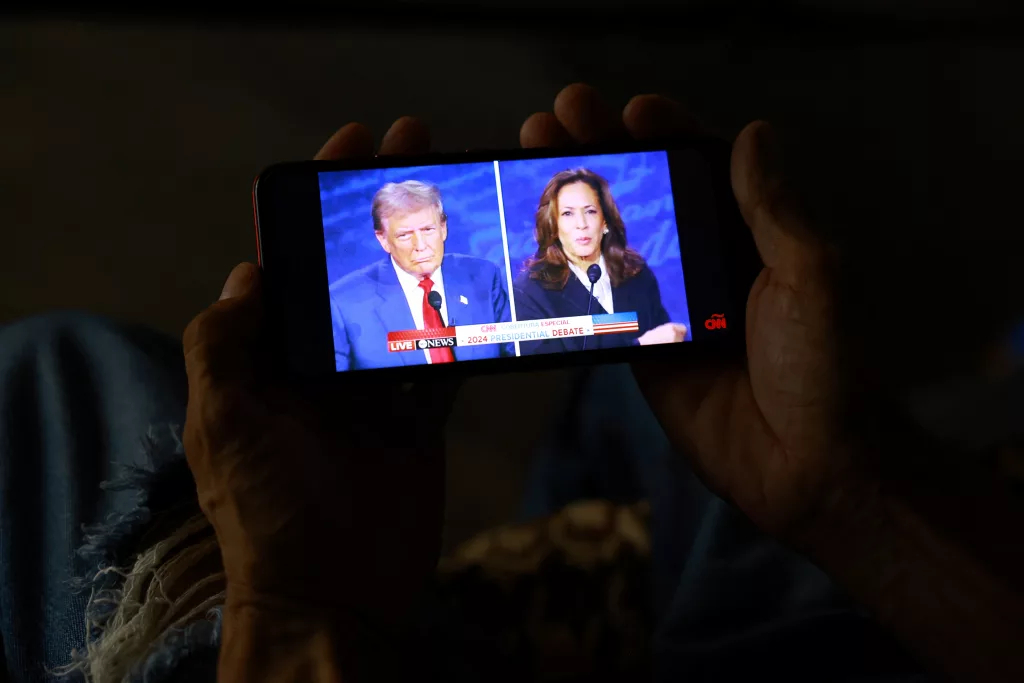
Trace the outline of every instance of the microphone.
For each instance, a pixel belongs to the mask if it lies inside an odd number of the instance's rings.
[[[587,276],[590,282],[590,290],[588,300],[587,316],[591,315],[592,304],[594,299],[593,292],[597,281],[599,281],[602,275],[602,271],[601,266],[595,263],[588,267],[587,271]],[[584,337],[582,350],[586,351],[587,337]]]
[[[442,301],[443,303],[442,295],[436,291],[430,291],[427,296],[427,300],[430,306],[436,310],[443,326],[447,328],[447,326],[441,313]]]

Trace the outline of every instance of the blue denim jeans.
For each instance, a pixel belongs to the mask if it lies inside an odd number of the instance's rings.
[[[45,672],[68,663],[72,649],[83,647],[86,632],[85,607],[89,595],[73,586],[72,579],[94,570],[91,561],[76,552],[84,542],[83,527],[130,513],[136,502],[133,492],[103,490],[100,483],[116,479],[125,467],[147,465],[144,441],[152,425],[183,423],[187,386],[179,344],[149,331],[116,325],[94,317],[68,313],[34,318],[0,328],[0,635],[6,672],[13,683],[49,680]]]
[[[579,389],[537,459],[522,509],[526,517],[548,512],[581,497],[601,497],[626,501],[642,497],[652,501],[654,600],[660,623],[653,651],[659,680],[916,681],[915,668],[864,615],[850,605],[819,570],[753,528],[738,512],[705,489],[670,446],[625,366],[605,366],[580,373]],[[115,480],[124,469],[157,467],[145,445],[160,437],[152,426],[182,424],[187,391],[179,343],[158,335],[81,314],[55,314],[0,327],[0,631],[3,659],[1,670],[12,683],[51,680],[47,672],[68,662],[71,650],[84,644],[87,593],[74,589],[73,577],[89,575],[105,558],[75,551],[89,541],[82,527],[111,520],[147,521],[135,491],[100,488],[101,482]],[[195,497],[187,472],[179,465],[177,478],[160,493],[166,504],[175,497]],[[571,445],[559,438],[568,425],[576,436]],[[180,459],[180,448],[153,449]]]

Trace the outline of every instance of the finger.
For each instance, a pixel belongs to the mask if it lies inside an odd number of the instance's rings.
[[[630,363],[633,374],[653,411],[662,421],[668,435],[674,438],[682,437],[690,444],[691,437],[689,433],[694,426],[696,415],[711,393],[716,390],[723,377],[729,375],[726,367],[719,361],[685,364],[655,360],[643,360]]]
[[[254,279],[259,277],[259,268],[248,262],[240,264],[233,268],[226,281],[218,300],[232,299],[245,296],[248,291],[252,288]]]
[[[658,95],[637,95],[629,101],[623,111],[622,118],[626,129],[633,138],[640,141],[651,141],[675,138],[682,136],[701,134],[702,128],[694,116],[679,103],[671,99]]]
[[[260,269],[251,263],[242,263],[234,268],[226,281],[219,300],[202,312],[191,321],[183,335],[183,347],[187,374],[191,380],[216,372],[218,376],[240,376],[245,368],[248,357],[246,350],[258,337],[262,325],[263,309]]]
[[[430,148],[430,138],[428,129],[422,122],[415,118],[407,116],[397,119],[385,135],[382,141],[379,154],[384,155],[409,155],[427,153]]]
[[[530,116],[524,123],[520,131],[520,144],[524,148],[568,147],[574,143],[572,137],[554,114],[549,112],[539,112]]]
[[[741,132],[734,144],[731,165],[731,177],[734,193],[744,219],[750,228],[763,263],[783,277],[799,276],[806,266],[817,265],[824,254],[821,243],[807,227],[801,214],[791,185],[782,173],[779,147],[772,127],[765,122],[759,121],[750,124]]]
[[[359,123],[349,123],[334,133],[315,156],[315,160],[333,160],[345,158],[364,157],[373,156],[373,139],[371,131],[365,126]]]
[[[581,144],[589,144],[618,141],[626,138],[626,132],[620,113],[612,108],[600,95],[597,90],[587,85],[578,83],[566,87],[557,95],[554,106],[554,114],[573,140]]]
[[[634,375],[648,403],[673,445],[685,455],[690,455],[689,462],[699,476],[720,495],[728,497],[731,492],[719,488],[709,469],[721,471],[737,470],[745,451],[752,448],[765,452],[772,446],[772,438],[755,403],[748,374],[743,369],[719,357],[686,364],[661,361],[643,361],[631,363]],[[746,442],[746,447],[736,447],[741,442]]]

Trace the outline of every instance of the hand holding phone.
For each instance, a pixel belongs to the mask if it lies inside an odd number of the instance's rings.
[[[416,536],[436,542],[440,517],[415,513],[437,509],[439,490],[426,482],[437,481],[442,465],[437,458],[416,458],[416,467],[394,465],[401,453],[439,452],[441,432],[450,395],[427,388],[425,401],[400,399],[398,384],[414,380],[435,381],[457,375],[455,368],[512,369],[576,362],[633,361],[655,410],[659,412],[671,436],[680,444],[695,444],[711,483],[744,505],[744,485],[758,481],[760,452],[751,451],[744,469],[722,455],[723,435],[734,433],[715,419],[705,419],[707,408],[720,409],[718,391],[743,389],[743,371],[707,367],[687,368],[679,351],[706,340],[706,348],[728,347],[724,339],[736,340],[742,325],[743,282],[752,279],[743,264],[741,244],[746,230],[716,174],[724,170],[719,144],[696,137],[676,137],[686,143],[645,143],[604,155],[606,163],[644,172],[637,179],[671,188],[647,209],[656,215],[670,204],[674,218],[685,217],[672,226],[680,244],[667,240],[676,257],[665,261],[685,287],[673,290],[661,286],[672,279],[636,266],[648,263],[650,251],[642,244],[618,240],[615,268],[635,271],[623,317],[616,296],[624,281],[614,282],[607,254],[601,269],[609,286],[600,292],[600,274],[592,284],[585,268],[580,276],[567,263],[561,274],[574,290],[544,288],[545,278],[479,263],[468,279],[471,289],[451,285],[442,265],[445,294],[440,302],[430,300],[433,287],[406,289],[389,282],[392,292],[403,295],[388,306],[413,320],[416,306],[425,322],[433,309],[445,331],[412,325],[397,332],[427,333],[415,341],[445,339],[450,326],[458,327],[468,307],[483,311],[503,311],[505,306],[537,310],[533,317],[508,322],[555,322],[542,327],[560,332],[520,340],[520,355],[461,362],[427,362],[429,351],[446,347],[436,340],[408,351],[387,348],[404,340],[383,338],[373,353],[377,358],[420,357],[419,363],[353,372],[337,372],[333,313],[327,271],[322,202],[325,194],[317,176],[324,167],[302,167],[300,173],[280,173],[283,192],[268,196],[303,199],[259,205],[263,270],[260,286],[217,304],[195,320],[186,336],[191,391],[186,432],[187,450],[207,512],[215,521],[220,510],[264,510],[239,526],[237,514],[224,530],[225,560],[238,557],[235,574],[271,564],[254,562],[257,557],[276,557],[301,567],[303,548],[324,552],[304,542],[282,547],[273,544],[292,537],[276,525],[282,513],[288,523],[305,521],[313,531],[328,523],[324,533],[352,540],[361,537],[346,526],[361,516],[354,502],[377,495],[376,474],[334,471],[339,467],[370,466],[382,477],[393,475],[409,481],[411,493],[426,495],[433,501],[402,507],[415,517],[415,525],[430,526]],[[549,240],[558,232],[564,208],[574,233],[583,236],[562,249],[579,258],[600,239],[624,228],[606,219],[617,212],[624,225],[643,212],[601,202],[602,183],[595,179],[596,188],[584,182],[590,194],[546,207]],[[427,269],[438,254],[430,249],[450,226],[436,222],[440,217],[428,203],[425,222],[412,221],[394,235],[394,246],[370,224],[365,232],[379,251],[390,254],[380,238],[397,254],[384,272],[399,281],[395,264],[400,261],[412,269]],[[286,343],[270,350],[291,349],[282,357],[321,378],[372,377],[372,382],[330,383],[299,392],[269,370],[281,358],[265,356],[266,342],[275,335]],[[583,102],[564,107],[564,93],[556,106],[561,135],[585,139],[587,129],[572,118],[588,107],[589,92],[583,92]],[[342,152],[368,152],[366,129],[350,125],[328,143],[324,156]],[[347,160],[323,172],[356,174],[392,167],[407,168],[408,158],[394,163],[362,157],[359,161]],[[567,152],[507,155],[513,177],[516,165],[529,171],[541,164],[563,166]],[[582,338],[601,339],[594,328],[604,324],[607,338],[621,335],[632,343],[582,351]],[[360,483],[357,489],[345,489],[346,505],[323,517],[334,483],[344,481]],[[398,429],[410,434],[404,415],[422,425],[415,444],[379,438]],[[497,184],[503,161],[492,157],[487,164],[476,161],[478,172]],[[542,275],[553,277],[540,251],[534,206],[532,249]],[[522,355],[522,346],[528,343],[559,345],[563,353]],[[602,318],[566,315],[568,308],[590,305],[593,311],[608,308]],[[739,187],[740,200],[754,199],[744,207],[758,219],[758,197]],[[759,170],[742,171],[745,157],[740,156],[740,182],[760,183]],[[541,182],[534,203],[560,171],[531,176]],[[740,403],[748,420],[763,419],[755,403]],[[320,591],[315,581],[287,582],[288,586]],[[480,337],[492,332],[479,329],[502,321],[474,321]],[[661,127],[660,139],[670,139],[681,130]],[[752,368],[762,373],[758,356],[761,346],[753,348]],[[627,108],[640,121],[648,114],[648,108]],[[425,158],[419,167],[444,165],[439,158]],[[671,157],[681,149],[683,164],[672,166]],[[419,136],[417,123],[405,122],[402,127]],[[308,257],[316,244],[323,256],[319,261]],[[745,144],[736,154],[751,155],[749,135]],[[790,382],[788,377],[768,378],[770,392],[779,380]],[[384,141],[410,138],[405,132],[387,136]],[[240,539],[237,554],[230,552],[232,538]],[[383,187],[375,184],[369,188],[371,198]],[[669,314],[671,308],[701,313]],[[595,285],[592,302],[585,282]],[[734,438],[751,438],[762,432],[754,431]],[[469,350],[494,344],[466,344]],[[641,319],[648,321],[646,331],[639,332]],[[543,318],[547,309],[562,315]],[[627,127],[634,128],[637,122],[627,116]],[[593,223],[595,209],[604,220]],[[694,342],[670,343],[693,336]],[[424,568],[430,562],[404,564]],[[318,565],[322,557],[304,559]],[[365,289],[366,279],[352,286]],[[755,520],[772,521],[765,513]],[[254,481],[233,479],[244,474]],[[627,251],[634,248],[642,262]],[[543,326],[524,327],[527,333]],[[651,112],[664,104],[658,99]],[[502,252],[510,246],[502,239]],[[288,222],[298,212],[300,220]],[[669,343],[647,344],[647,340]]]
[[[290,628],[289,614],[300,615],[303,623],[314,623],[310,615],[373,629],[388,629],[401,621],[436,567],[444,505],[444,427],[457,385],[443,380],[412,386],[381,382],[355,392],[289,384],[267,373],[267,312],[261,271],[253,264],[242,264],[232,271],[220,300],[194,318],[183,338],[190,397],[184,433],[185,450],[202,508],[216,530],[228,584],[223,652],[235,646],[226,636],[251,614],[269,610],[268,628]],[[317,157],[326,159],[372,154],[372,138],[364,127],[352,123],[333,136]],[[399,120],[384,139],[382,155],[421,151],[426,144],[425,127],[412,119]],[[265,680],[270,671],[243,671],[245,655],[234,661],[239,680]],[[383,491],[403,504],[383,504]]]
[[[636,355],[645,349],[653,351],[668,349],[671,353],[690,344],[672,343],[691,335],[698,340],[698,334],[705,334],[711,345],[715,345],[713,332],[727,332],[735,339],[737,329],[742,330],[742,318],[737,318],[730,307],[730,317],[722,315],[720,305],[724,308],[744,299],[746,291],[740,286],[747,275],[739,267],[730,273],[722,264],[741,264],[741,259],[737,257],[732,261],[709,257],[713,255],[722,256],[715,249],[721,248],[723,225],[727,231],[737,227],[745,229],[742,223],[734,224],[729,221],[722,221],[703,233],[696,231],[689,233],[692,238],[695,234],[704,240],[697,245],[713,249],[695,249],[690,252],[697,257],[694,267],[687,270],[680,265],[685,259],[686,250],[678,249],[681,255],[674,265],[684,274],[688,285],[695,273],[699,277],[693,282],[701,282],[700,277],[706,276],[708,287],[688,287],[699,290],[693,295],[709,297],[704,309],[708,313],[701,324],[693,324],[691,315],[688,325],[672,320],[670,316],[665,316],[645,332],[637,334],[633,320],[611,320],[604,324],[631,328],[627,332],[637,342],[628,346],[609,349],[595,349],[592,358],[623,360],[632,361],[655,410],[659,413],[670,435],[677,443],[695,447],[702,462],[701,470],[707,474],[710,484],[739,503],[754,516],[755,520],[773,528],[782,528],[778,519],[770,516],[777,513],[774,502],[769,501],[767,510],[756,510],[745,489],[758,483],[759,472],[758,459],[762,457],[760,447],[766,444],[750,444],[749,461],[741,467],[722,455],[727,442],[722,440],[733,430],[720,428],[726,412],[711,419],[706,417],[710,408],[723,411],[741,408],[745,411],[735,419],[759,421],[765,419],[751,393],[756,386],[759,394],[768,391],[786,391],[786,384],[806,375],[806,371],[792,365],[788,370],[800,370],[794,373],[784,372],[780,375],[770,375],[775,371],[774,358],[769,360],[767,368],[762,362],[764,352],[776,342],[771,338],[779,324],[771,321],[771,315],[777,315],[771,307],[780,305],[777,299],[757,298],[756,303],[769,306],[763,318],[755,318],[757,322],[766,321],[763,326],[753,332],[755,340],[760,333],[768,334],[766,340],[752,347],[750,367],[758,381],[754,382],[740,369],[711,367],[705,364],[695,368],[676,352],[660,356],[651,355],[643,357]],[[299,273],[304,269],[308,272],[316,272],[316,277],[305,280],[305,284],[314,283],[313,287],[291,288],[286,279],[275,293],[268,291],[264,301],[271,327],[262,326],[262,334],[275,333],[283,335],[286,341],[297,341],[297,345],[292,347],[300,349],[300,353],[294,354],[289,360],[298,360],[300,366],[305,362],[304,370],[312,369],[326,376],[357,376],[361,373],[336,373],[334,335],[330,331],[334,324],[331,313],[330,292],[326,277],[321,278],[327,267],[326,262],[311,261],[307,258],[295,258],[308,256],[308,252],[289,248],[278,241],[269,250],[265,235],[261,234],[266,275],[275,269],[280,269],[282,255],[286,261],[292,254],[292,263],[286,265],[282,272]],[[764,224],[765,218],[765,181],[770,178],[759,169],[750,165],[755,162],[754,137],[759,129],[755,127],[742,137],[734,153],[733,168],[733,182],[742,205],[750,220]],[[560,96],[556,109],[560,116],[536,118],[530,120],[535,124],[539,121],[548,128],[546,132],[536,136],[529,121],[523,132],[524,140],[532,143],[545,141],[544,134],[551,140],[570,138],[588,139],[587,125],[573,118],[580,112],[591,106],[588,102],[593,93],[576,89]],[[667,106],[674,107],[659,99],[647,99],[648,106],[631,105],[627,110],[625,127],[642,139],[681,139],[693,131],[677,127],[684,118],[665,118],[663,109]],[[452,369],[459,366],[472,369],[474,363],[431,363],[424,352],[443,347],[441,343],[430,343],[428,348],[416,348],[409,351],[392,351],[387,348],[389,341],[399,343],[401,339],[388,340],[384,338],[382,345],[385,349],[382,353],[419,355],[424,361],[413,366],[398,368],[397,372],[387,374],[387,369],[368,369],[364,374],[368,377],[380,374],[380,378],[398,383],[414,379],[429,379],[431,375],[425,374],[415,375],[411,370],[431,371]],[[712,211],[710,215],[729,217],[727,202],[718,203],[722,200],[722,194],[714,191],[713,173],[708,172],[692,173],[689,178],[704,182],[704,184],[684,184],[690,188],[696,187],[707,189],[707,193],[697,192],[692,195],[694,202],[678,202],[676,194],[671,195],[673,209],[683,205],[685,210],[692,210],[692,206],[700,206],[701,194],[706,201],[703,206],[721,210]],[[321,245],[321,249],[326,249],[323,234],[322,194],[319,180],[315,175],[321,171],[318,166],[314,172],[313,201],[302,204],[276,202],[272,205],[291,211],[298,207],[314,208],[317,215],[314,223],[307,224],[317,228],[306,236],[312,235]],[[432,305],[430,298],[431,287],[420,301],[424,321],[429,314],[428,308],[433,309],[446,326],[458,325],[459,311],[454,312],[456,320],[452,321],[452,312],[445,310],[445,306],[468,305],[461,302],[461,297],[470,298],[454,289],[455,296],[444,296],[439,306]],[[486,278],[471,278],[480,286],[481,298],[486,309],[498,310],[504,306],[501,294],[501,279],[491,271]],[[819,272],[806,270],[805,265],[814,261],[801,260],[801,252],[813,256],[816,252],[812,246],[801,246],[801,242],[794,242],[794,246],[788,246],[786,240],[792,239],[784,235],[779,238],[770,237],[781,244],[786,251],[775,251],[772,256],[783,254],[788,258],[795,256],[799,260],[793,261],[801,270],[798,274],[802,277]],[[359,149],[365,152],[367,137],[362,129],[349,127],[342,136],[336,136],[328,145],[329,149]],[[389,166],[406,168],[404,160],[394,164],[388,164],[384,161],[370,161],[364,158],[360,163],[346,162],[347,169],[343,172],[361,172],[370,168],[379,169]],[[691,145],[687,148],[688,158],[700,160],[701,164],[691,165],[691,169],[707,170],[714,167],[714,154],[702,154]],[[666,161],[671,154],[665,150],[670,146],[665,143],[652,144],[647,143],[645,152],[618,152],[627,155],[639,153],[653,155]],[[546,358],[555,363],[572,362],[572,358],[583,358],[592,352],[588,348],[587,352],[554,354],[539,354],[533,358]],[[527,339],[526,342],[562,342],[561,336],[571,339],[582,336],[597,338],[593,333],[595,322],[591,317],[589,324],[588,335],[556,335],[543,339]],[[527,167],[538,159],[551,163],[551,159],[561,160],[564,156],[538,153],[509,160],[514,162],[527,161]],[[823,351],[808,350],[807,358],[825,368],[830,347],[825,347]],[[309,177],[301,174],[282,174],[282,178],[299,180],[296,186],[309,197]],[[534,291],[541,290],[538,297],[548,297],[538,302],[530,302],[525,298],[520,300],[527,302],[527,309],[532,303],[539,308],[559,299],[547,296],[551,290],[536,286]],[[520,355],[496,359],[509,364],[506,369],[528,366],[520,348]],[[578,219],[576,229],[583,233],[587,228],[587,215],[581,211],[569,217]],[[830,329],[826,309],[821,308],[821,321],[801,321],[806,324],[813,322],[815,327]],[[763,431],[755,429],[743,429],[734,438],[757,438]],[[314,356],[313,363],[303,357],[301,350],[310,348],[328,351]],[[309,320],[315,321],[320,330],[329,330],[325,333],[296,335],[296,331],[310,332]],[[744,399],[738,403],[718,404],[733,394],[716,393],[740,391],[739,397]],[[410,239],[416,240],[419,245],[410,252],[423,252],[425,244],[429,250],[429,241],[418,235]],[[365,389],[362,385],[356,384],[349,389],[339,388],[335,390],[352,395],[357,395]],[[407,297],[403,314],[412,317],[416,302]],[[362,413],[354,403],[353,412],[344,414],[346,419],[360,421]],[[505,271],[505,292],[516,292],[515,281],[510,289],[508,283],[511,273]],[[576,322],[563,317],[556,321],[571,330]],[[374,229],[368,232],[376,242],[379,250],[385,248]],[[580,281],[580,288],[584,293],[583,301],[593,306],[593,302],[588,301],[589,291]],[[411,260],[414,267],[426,263],[430,255]],[[526,284],[517,288],[521,291],[526,290],[528,285],[538,283],[526,281],[521,271],[519,275]],[[656,122],[647,130],[640,130],[645,125],[645,116]],[[501,171],[501,161],[491,160],[490,168],[498,167],[497,174]],[[569,248],[588,247],[586,238]],[[565,105],[566,98],[577,97],[580,101],[570,105]],[[788,506],[788,511],[795,515],[801,514],[803,510]],[[291,297],[282,295],[290,292],[296,292],[310,296]],[[448,227],[432,226],[426,229],[441,232]],[[665,309],[664,297],[659,305],[655,302],[654,309]],[[676,226],[681,242],[688,238]],[[673,189],[677,187],[670,172],[668,179]],[[497,326],[498,322],[482,322],[478,326],[493,325]],[[593,299],[600,304],[602,294],[596,293]],[[766,274],[762,273],[759,283],[766,284]],[[693,307],[690,298],[684,298],[689,309]],[[802,361],[805,356],[798,353],[794,361]],[[610,355],[603,357],[599,355],[603,351],[611,351]],[[610,306],[615,308],[614,289]],[[784,505],[791,506],[795,501],[785,500]],[[685,138],[688,142],[697,139],[691,135]],[[380,189],[378,185],[371,188],[374,194]],[[593,118],[592,112],[579,118]],[[648,344],[647,340],[667,343]],[[741,250],[731,250],[731,254],[740,254]],[[393,265],[391,274],[398,277]],[[479,337],[488,334],[480,329]],[[405,239],[404,235],[398,234],[396,239]],[[431,331],[432,339],[440,336]],[[768,406],[766,412],[771,413],[773,406]],[[653,320],[662,314],[658,310],[658,316],[649,316]],[[569,274],[579,278],[570,268]],[[615,125],[609,125],[609,130],[615,130]],[[549,183],[553,175],[543,180]],[[339,171],[330,170],[325,173],[335,173]],[[261,218],[261,224],[266,217],[265,213]],[[761,291],[755,287],[755,295]],[[557,216],[552,227],[557,225]],[[650,303],[649,298],[641,303]],[[583,210],[589,205],[582,204]],[[436,163],[436,158],[428,160]],[[284,236],[284,232],[274,233]],[[589,278],[585,271],[583,277]],[[628,166],[628,157],[624,163]],[[321,281],[324,285],[315,285]],[[570,300],[570,304],[579,304]],[[487,361],[481,360],[481,366]],[[288,197],[287,193],[279,196]],[[828,378],[827,374],[820,377]],[[805,385],[810,390],[811,385]]]
[[[912,507],[892,489],[879,502],[880,481],[856,461],[859,454],[840,421],[841,377],[833,312],[831,256],[794,209],[791,192],[778,172],[769,128],[752,123],[733,145],[731,185],[765,263],[746,299],[745,359],[694,363],[696,354],[634,355],[628,359],[668,435],[707,484],[742,508],[758,525],[801,547],[867,606],[886,616],[893,631],[936,670],[971,678],[981,672],[996,680],[1018,680],[1019,662],[1019,631],[1005,619],[1007,605],[1020,605],[1017,587],[970,550],[987,531],[970,519],[956,530],[976,533],[969,543],[942,525],[949,511]],[[380,535],[394,530],[405,543],[441,525],[430,500],[406,499],[386,518],[362,515],[355,502],[372,500],[382,490],[421,474],[415,463],[438,463],[428,458],[398,468],[377,450],[403,434],[402,453],[417,453],[418,437],[437,437],[442,419],[416,411],[423,433],[380,418],[400,409],[442,407],[449,398],[441,391],[404,404],[385,401],[372,382],[338,384],[321,397],[306,391],[289,409],[285,394],[274,390],[259,353],[268,332],[261,293],[252,287],[200,315],[186,334],[190,395],[185,447],[208,515],[214,520],[223,547],[243,571],[270,560],[313,569],[326,552],[323,544],[259,545],[298,525],[335,533],[330,547],[357,557],[363,568],[380,570],[355,592],[332,590],[348,583],[293,582],[281,587],[287,609],[261,613],[268,603],[249,603],[247,612],[232,611],[231,571],[219,671],[224,678],[274,680],[301,667],[337,680],[341,668],[364,665],[374,639],[354,635],[344,618],[326,623],[322,606],[308,602],[287,604],[288,587],[300,586],[317,595],[375,605],[381,584],[403,591],[429,575],[420,561],[409,571],[359,549],[381,550]],[[675,104],[653,97],[634,98],[621,120],[604,107],[592,89],[573,85],[558,96],[554,114],[533,116],[521,132],[524,144],[547,146],[572,140],[590,143],[620,136],[625,129],[639,139],[665,139],[691,130]],[[367,150],[369,145],[344,131],[327,145],[332,150]],[[316,482],[294,477],[328,453],[337,469],[318,470]],[[734,319],[713,314],[704,320],[704,330],[734,329]],[[396,379],[409,374],[371,370],[337,375]],[[462,363],[423,362],[435,379]],[[973,506],[979,494],[947,480],[950,490]],[[426,478],[410,487],[415,494],[438,490],[437,479]],[[897,508],[911,524],[876,524]],[[380,533],[375,537],[358,531],[364,521]],[[286,502],[277,522],[270,502]],[[357,469],[369,463],[378,467],[375,477]],[[697,348],[690,342],[650,348]],[[402,659],[394,655],[377,660],[378,665]],[[328,401],[348,398],[342,409]],[[930,461],[929,481],[939,477]],[[330,570],[347,567],[343,561],[329,565]],[[562,358],[585,358],[583,350]],[[425,303],[438,312],[426,291]],[[376,414],[378,423],[361,421]]]

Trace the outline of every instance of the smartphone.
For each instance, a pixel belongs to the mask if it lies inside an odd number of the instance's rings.
[[[258,248],[274,357],[284,372],[299,378],[354,377],[405,382],[454,373],[484,373],[671,357],[742,345],[745,299],[760,266],[748,228],[743,225],[729,183],[729,147],[720,140],[695,138],[664,145],[471,153],[276,164],[258,175],[253,192]]]

